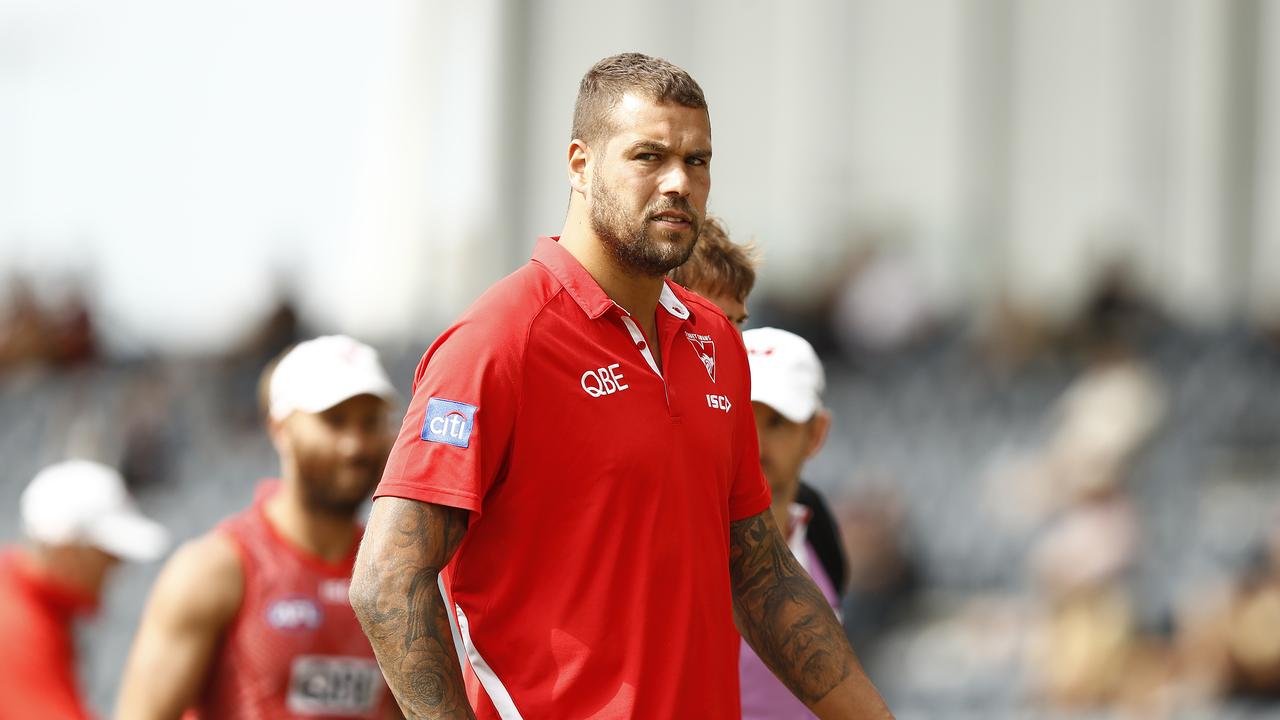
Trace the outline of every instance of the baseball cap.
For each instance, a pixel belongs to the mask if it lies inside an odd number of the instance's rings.
[[[377,352],[371,347],[344,335],[321,336],[298,344],[279,361],[271,375],[269,389],[269,415],[276,420],[282,420],[295,411],[319,413],[355,396],[369,394],[394,402],[398,396],[379,360]]]
[[[24,490],[20,499],[20,510],[25,533],[34,541],[51,544],[86,543],[126,560],[147,561],[158,559],[169,546],[169,534],[163,526],[141,514],[136,508],[119,473],[108,466],[85,460],[70,460],[46,467],[35,476]]]
[[[821,395],[825,388],[825,373],[815,351],[807,341],[791,332],[775,328],[766,327],[747,330],[742,335],[747,351],[751,374],[751,400],[768,405],[792,422],[808,422],[822,406]]]

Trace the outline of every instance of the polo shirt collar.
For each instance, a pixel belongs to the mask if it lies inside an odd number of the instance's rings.
[[[536,243],[532,258],[547,268],[591,319],[597,319],[615,305],[595,280],[572,254],[559,245],[559,236],[542,236]],[[687,320],[690,316],[690,311],[676,295],[668,281],[664,280],[658,304],[677,320]]]
[[[680,300],[671,288],[670,281],[664,280],[664,284],[659,299],[659,304],[668,311],[671,315],[680,320],[687,320],[690,316],[690,311]]]

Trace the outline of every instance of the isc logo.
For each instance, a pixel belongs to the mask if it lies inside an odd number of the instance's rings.
[[[720,395],[707,394],[706,396],[707,402],[709,407],[722,410],[728,412],[732,406],[728,396]]]
[[[623,374],[617,370],[619,363],[614,363],[609,366],[587,371],[581,376],[580,384],[586,393],[591,397],[596,398],[629,389],[629,385],[623,383]]]

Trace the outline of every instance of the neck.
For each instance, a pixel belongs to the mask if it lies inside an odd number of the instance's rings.
[[[88,574],[76,570],[74,561],[66,558],[59,560],[59,549],[33,544],[23,548],[22,553],[26,565],[34,574],[51,582],[57,586],[71,590],[88,598],[97,598],[101,592],[103,576],[92,577]]]
[[[296,483],[286,480],[280,491],[266,501],[264,511],[269,521],[278,533],[289,542],[309,553],[330,562],[337,562],[346,558],[355,539],[357,527],[354,517],[342,517],[308,510],[302,501]]]
[[[584,203],[576,195],[571,202],[568,216],[559,244],[578,260],[609,297],[631,315],[654,343],[655,313],[664,283],[663,277],[639,274],[620,266],[591,226]]]
[[[771,508],[778,527],[784,538],[789,540],[791,533],[791,507],[794,502],[798,485],[798,479],[785,488],[774,490]]]

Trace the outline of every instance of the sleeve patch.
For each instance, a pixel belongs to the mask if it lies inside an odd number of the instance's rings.
[[[467,449],[474,426],[474,417],[478,407],[470,404],[432,397],[428,401],[425,418],[421,433],[421,440],[446,444]]]

